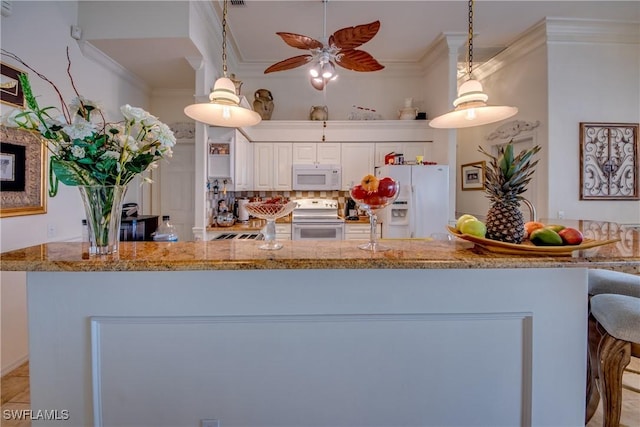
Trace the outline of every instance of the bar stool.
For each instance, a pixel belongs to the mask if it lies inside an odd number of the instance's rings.
[[[588,272],[590,301],[589,330],[589,341],[586,410],[585,424],[586,424],[596,411],[601,395],[603,399],[604,427],[619,426],[622,397],[622,377],[624,369],[629,363],[631,355],[640,357],[640,276],[612,271],[594,269]]]

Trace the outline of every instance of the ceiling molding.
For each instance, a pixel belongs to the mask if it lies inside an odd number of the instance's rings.
[[[147,83],[123,67],[88,41],[80,40],[77,43],[83,56],[97,63],[106,69],[112,72],[121,78],[125,80],[144,93],[148,95],[151,89]]]
[[[549,42],[597,43],[640,44],[640,25],[636,22],[601,20],[573,19],[565,18],[546,18],[547,38]]]

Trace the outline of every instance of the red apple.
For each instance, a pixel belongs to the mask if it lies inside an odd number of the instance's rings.
[[[389,198],[394,196],[397,190],[395,181],[389,177],[385,177],[380,179],[378,187],[378,195]]]
[[[368,193],[362,186],[363,185],[356,185],[352,190],[351,196],[355,199],[361,201],[366,197]]]
[[[583,242],[583,237],[582,233],[578,230],[570,227],[567,227],[557,232],[562,239],[563,243],[567,245],[578,245]]]
[[[364,202],[364,203],[368,205],[372,208],[376,208],[383,204],[384,204],[384,198],[374,193],[370,193],[365,197]]]

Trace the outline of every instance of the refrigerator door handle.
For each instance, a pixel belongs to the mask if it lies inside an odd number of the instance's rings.
[[[415,233],[414,226],[416,215],[416,207],[415,186],[411,184],[410,188],[411,192],[410,200],[409,219],[409,223],[410,237],[413,238]]]

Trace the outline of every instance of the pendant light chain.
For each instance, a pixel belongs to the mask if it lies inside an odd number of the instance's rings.
[[[469,10],[468,13],[468,74],[469,78],[471,78],[473,59],[473,0],[469,0],[468,5]]]
[[[223,5],[222,33],[222,50],[223,72],[223,76],[227,78],[227,65],[226,44],[226,29],[227,21],[226,23],[227,16],[228,4],[228,0],[224,0]]]

